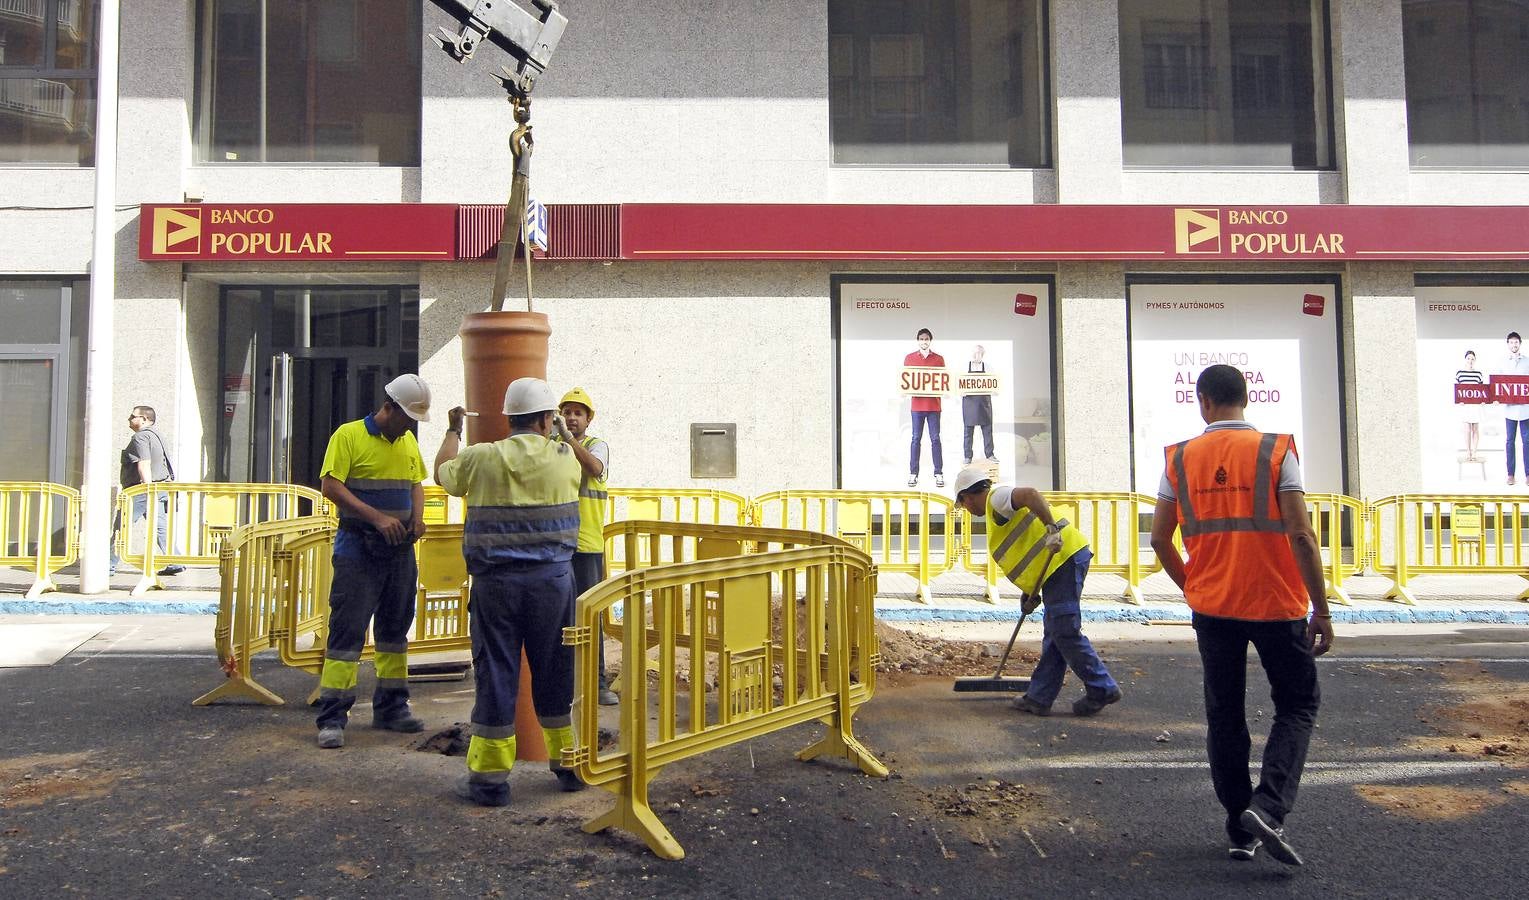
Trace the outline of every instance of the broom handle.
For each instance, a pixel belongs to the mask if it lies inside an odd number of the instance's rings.
[[[1021,627],[1028,614],[1022,614],[1011,634],[1009,641],[994,676],[995,680],[1001,677],[1007,661],[1011,653]],[[1057,551],[1051,550],[1041,568],[1034,593],[1040,594],[1045,573]],[[1022,596],[1022,606],[1026,596]],[[1061,524],[1066,524],[1064,519]]]

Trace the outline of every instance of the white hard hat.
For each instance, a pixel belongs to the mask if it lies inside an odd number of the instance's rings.
[[[385,388],[386,394],[408,415],[418,422],[428,422],[431,397],[429,386],[418,374],[403,374],[390,381]]]
[[[978,483],[991,480],[987,467],[975,466],[969,466],[962,469],[957,475],[954,481],[955,496],[959,499],[963,493]]]
[[[511,382],[506,390],[503,409],[504,415],[519,415],[554,411],[558,408],[557,397],[547,382],[539,378],[523,377]]]

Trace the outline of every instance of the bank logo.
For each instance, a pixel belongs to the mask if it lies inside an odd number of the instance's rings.
[[[198,207],[163,207],[154,209],[152,225],[152,249],[154,254],[185,255],[195,255],[201,253],[202,221],[202,209]]]
[[[1175,212],[1175,252],[1179,254],[1217,254],[1221,252],[1221,210],[1214,208],[1177,208]]]

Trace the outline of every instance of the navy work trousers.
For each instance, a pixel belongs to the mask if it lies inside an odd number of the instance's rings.
[[[1306,621],[1247,621],[1208,616],[1195,612],[1193,622],[1203,666],[1204,690],[1208,729],[1207,748],[1215,794],[1227,813],[1226,828],[1231,840],[1240,844],[1252,839],[1237,820],[1251,804],[1279,825],[1294,805],[1321,697],[1315,660],[1306,639]],[[1255,790],[1249,780],[1250,740],[1245,711],[1247,646],[1253,644],[1269,681],[1275,714],[1263,756],[1260,780]]]
[[[334,556],[326,658],[344,661],[357,661],[364,647],[369,623],[373,625],[375,649],[381,654],[406,654],[407,637],[416,613],[417,565],[412,546],[407,544],[385,555]],[[373,696],[373,717],[384,721],[406,713],[409,696],[405,672],[388,678],[379,677]],[[321,691],[317,727],[344,727],[357,695],[353,680],[349,688],[325,686]]]
[[[575,599],[572,568],[568,560],[523,566],[498,566],[473,577],[470,605],[471,647],[476,680],[476,696],[471,718],[472,724],[490,732],[514,726],[522,648],[531,671],[534,709],[544,728],[567,726],[573,698],[574,649],[563,645],[562,628],[572,623]]]

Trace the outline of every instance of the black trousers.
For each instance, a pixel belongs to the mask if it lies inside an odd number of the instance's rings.
[[[584,552],[575,552],[572,559],[575,595],[579,597],[605,579],[604,553]],[[607,688],[608,682],[605,665],[603,631],[597,638],[599,682],[602,689]]]
[[[1242,811],[1254,805],[1278,826],[1294,806],[1320,701],[1315,660],[1306,642],[1306,620],[1259,622],[1212,617],[1196,612],[1192,618],[1203,666],[1205,704],[1208,728],[1207,747],[1215,793],[1227,814],[1227,833],[1234,842],[1244,842],[1252,838],[1237,822]],[[1251,642],[1268,677],[1275,715],[1263,756],[1261,776],[1255,789],[1249,778],[1250,740],[1245,711],[1247,648]]]

